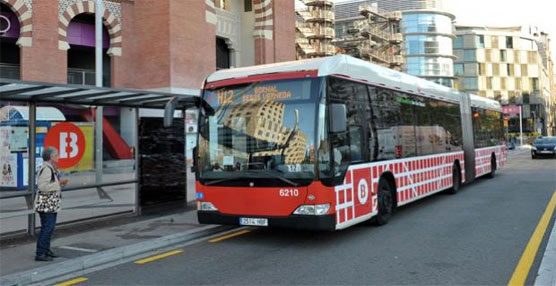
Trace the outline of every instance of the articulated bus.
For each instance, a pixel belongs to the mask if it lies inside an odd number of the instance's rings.
[[[458,92],[437,84],[344,55],[331,57],[217,71],[206,78],[203,90],[204,107],[200,109],[198,146],[195,156],[198,217],[199,223],[298,228],[320,230],[338,230],[366,221],[379,225],[386,224],[396,208],[441,191],[456,193],[463,184],[483,175],[493,176],[506,161],[506,150],[503,141],[502,112],[498,102]]]

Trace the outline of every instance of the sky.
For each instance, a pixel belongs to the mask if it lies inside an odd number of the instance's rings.
[[[499,26],[526,26],[531,25],[539,27],[541,31],[547,32],[551,39],[552,58],[556,59],[556,0],[453,0],[444,0],[444,9],[456,16],[456,25],[476,25]]]
[[[556,0],[443,0],[445,10],[455,15],[455,20],[457,25],[476,25],[499,26],[526,26],[531,25],[536,26],[550,35],[551,41],[551,47],[553,58],[556,59]],[[344,2],[348,0],[335,0],[336,3]]]

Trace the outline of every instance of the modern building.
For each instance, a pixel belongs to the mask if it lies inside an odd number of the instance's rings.
[[[9,180],[0,180],[0,208],[15,210],[14,215],[1,217],[1,234],[26,230],[31,233],[38,224],[32,217],[31,197],[33,188],[27,186],[34,176],[28,174],[32,154],[39,158],[49,132],[62,123],[67,123],[83,134],[80,144],[85,151],[77,166],[63,171],[70,181],[72,191],[64,194],[64,211],[57,217],[60,223],[131,212],[140,213],[143,207],[171,203],[184,208],[184,200],[195,200],[194,181],[192,177],[185,165],[196,137],[196,112],[177,110],[173,127],[163,128],[161,110],[141,108],[153,102],[166,102],[171,98],[185,100],[177,95],[199,95],[205,76],[218,69],[296,60],[294,1],[270,0],[104,0],[102,11],[97,11],[94,0],[0,0],[0,75],[2,79],[0,101],[0,165],[12,166]],[[107,89],[94,88],[95,80],[95,12],[103,16],[103,84]],[[28,140],[30,131],[33,124],[37,124],[35,140]],[[29,141],[36,143],[35,153]],[[65,103],[70,96],[74,104]],[[20,197],[11,197],[15,190]],[[83,98],[94,99],[84,103]]]
[[[405,66],[404,71],[412,75],[424,78],[449,87],[453,87],[453,63],[455,58],[452,52],[452,42],[455,37],[453,34],[453,22],[456,16],[444,11],[430,9],[428,10],[413,10],[403,11],[401,31],[404,36]]]
[[[333,27],[334,23],[334,3],[330,0],[301,0],[305,8],[296,9],[296,43],[297,59],[302,59],[329,56],[336,54],[336,49],[332,42],[334,38],[334,31]]]
[[[366,4],[376,8],[386,14],[401,11],[402,19],[397,32],[402,33],[403,37],[402,52],[404,59],[403,71],[412,75],[424,78],[449,87],[453,87],[453,65],[454,57],[452,52],[453,28],[454,15],[442,10],[442,1],[420,1],[416,0],[404,1],[380,0],[359,0],[336,4],[336,23],[335,27],[337,38],[340,39],[355,27],[355,23],[365,18],[358,15],[359,11],[357,7]]]
[[[358,1],[354,2],[348,2],[338,7],[337,13],[343,17],[345,15],[349,16],[352,9],[356,7],[360,16],[343,18],[336,23],[336,37],[333,43],[338,49],[339,53],[346,54],[397,70],[401,70],[403,62],[403,57],[401,51],[403,36],[398,32],[402,14],[399,12],[391,12],[387,13],[379,10],[375,3],[373,4],[365,3],[368,1]]]
[[[500,101],[503,106],[509,107],[518,105],[522,106],[523,128],[524,132],[535,132],[546,135],[548,126],[552,127],[549,122],[553,117],[552,106],[554,90],[551,91],[551,84],[550,80],[553,76],[553,65],[550,54],[548,37],[533,27],[496,27],[474,26],[456,26],[456,33],[457,37],[454,43],[454,53],[457,57],[454,70],[458,83],[458,89],[464,91]],[[509,132],[519,132],[519,120],[516,114],[508,120]]]
[[[431,9],[436,10],[440,10],[444,9],[443,0],[372,0],[372,2],[377,3],[378,7],[386,11],[400,11],[421,10],[427,10]]]

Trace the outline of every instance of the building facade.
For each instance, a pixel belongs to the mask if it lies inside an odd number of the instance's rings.
[[[405,66],[404,71],[412,75],[424,78],[449,87],[453,87],[453,62],[455,58],[452,52],[452,42],[455,37],[453,34],[453,27],[452,23],[456,17],[452,14],[438,10],[409,10],[403,12],[401,27],[401,31],[404,36]]]
[[[336,54],[336,49],[332,42],[334,38],[334,3],[330,0],[303,0],[304,8],[296,10],[296,43],[297,59],[303,59],[328,56]]]
[[[454,57],[452,51],[452,42],[455,37],[453,33],[453,25],[455,16],[442,10],[443,6],[442,1],[420,1],[416,0],[408,1],[374,0],[355,0],[336,5],[336,23],[335,28],[338,41],[350,36],[348,32],[355,28],[355,23],[366,17],[359,15],[359,6],[366,5],[373,6],[384,14],[388,14],[401,11],[401,21],[396,32],[402,34],[403,71],[412,75],[420,77],[451,87],[453,86],[453,65]]]
[[[135,93],[139,97],[129,98],[132,93],[118,89],[139,89],[169,92],[175,94],[199,95],[201,86],[207,75],[219,69],[295,60],[295,20],[293,0],[117,0],[103,1],[104,10],[96,11],[95,0],[0,0],[0,77],[14,80],[83,85],[74,90],[73,98],[96,96],[94,104],[67,104],[63,99],[58,102],[5,100],[2,96],[13,87],[27,85],[20,82],[5,84],[0,97],[0,165],[10,169],[0,180],[0,193],[5,194],[15,191],[22,196],[1,196],[0,208],[17,210],[14,216],[2,216],[0,235],[24,231],[32,233],[39,224],[32,214],[32,192],[28,185],[34,176],[29,174],[29,158],[35,148],[36,167],[42,165],[41,152],[48,144],[46,138],[61,124],[74,127],[75,134],[81,134],[79,148],[83,155],[75,166],[61,169],[72,190],[64,193],[64,211],[59,214],[58,223],[66,223],[130,212],[141,213],[141,209],[163,203],[175,203],[180,209],[195,199],[195,181],[189,167],[197,135],[197,118],[195,110],[176,111],[173,127],[163,128],[162,110],[129,107],[126,103],[169,99],[164,96]],[[95,83],[95,12],[103,16],[103,86],[116,89],[89,90]],[[37,86],[23,89],[25,93],[33,90],[34,96],[68,96],[67,87],[51,87],[39,95]],[[33,130],[31,121],[37,123],[34,149],[29,143],[29,130]],[[118,104],[108,105],[102,103],[109,93],[109,100],[117,99]]]
[[[359,58],[400,71],[403,63],[402,48],[403,35],[399,33],[399,28],[402,15],[401,12],[386,12],[379,10],[375,4],[370,4],[365,1],[346,2],[337,9],[337,13],[342,17],[338,23],[336,27],[337,36],[333,43],[337,48],[339,53],[347,54],[357,58]],[[351,12],[358,11],[359,16],[349,18]]]
[[[551,86],[551,81],[553,70],[547,36],[543,45],[541,32],[531,27],[510,27],[456,26],[456,33],[457,37],[454,44],[454,53],[457,57],[454,71],[457,78],[459,90],[475,94],[500,101],[503,106],[522,106],[523,128],[524,132],[533,132],[546,135],[553,119],[552,105],[554,92]],[[517,115],[513,114],[507,121],[509,132],[519,132],[519,120]]]
[[[205,76],[217,69],[245,66],[291,60],[295,60],[295,48],[291,44],[295,39],[294,1],[232,0],[179,1],[153,1],[115,0],[104,2],[103,18],[104,22],[104,82],[105,86],[163,90],[196,95]],[[94,20],[95,6],[93,0],[0,0],[2,28],[0,35],[2,54],[0,58],[0,71],[3,76],[17,79],[61,83],[94,84]]]

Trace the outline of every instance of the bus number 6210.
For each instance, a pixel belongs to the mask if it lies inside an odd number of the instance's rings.
[[[279,194],[284,197],[291,197],[295,196],[295,197],[299,196],[299,192],[298,189],[280,189]]]

